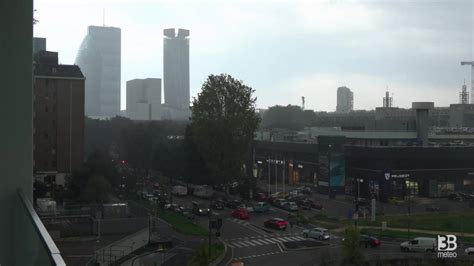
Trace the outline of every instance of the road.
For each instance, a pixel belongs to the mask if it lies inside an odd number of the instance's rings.
[[[246,265],[311,265],[320,264],[324,262],[331,264],[340,264],[340,260],[343,256],[342,252],[341,237],[336,235],[331,240],[323,242],[323,246],[314,248],[309,250],[301,250],[297,251],[285,249],[284,243],[304,240],[302,233],[303,228],[298,226],[282,231],[264,228],[262,223],[266,220],[274,217],[278,217],[282,218],[287,216],[288,212],[272,206],[268,213],[250,213],[250,220],[240,220],[230,217],[231,210],[227,208],[225,210],[213,211],[213,217],[219,217],[223,218],[223,224],[220,238],[227,246],[232,255],[226,263],[235,262],[242,262]],[[382,239],[382,245],[377,248],[362,248],[364,254],[366,258],[376,259],[381,258],[385,259],[394,258],[417,258],[426,256],[435,258],[436,254],[411,253],[402,253],[399,249],[400,242],[386,241]],[[343,201],[326,200],[324,204],[326,210],[339,216],[344,215],[350,204]],[[183,198],[175,198],[174,202],[187,206],[194,200],[206,206],[210,201],[196,198],[192,196],[188,196]],[[207,228],[209,217],[197,217],[196,221]],[[309,211],[298,211],[306,215],[312,215],[322,212],[317,210]],[[461,249],[458,249],[459,258],[465,257]],[[314,195],[309,196],[314,199],[320,199],[321,195]]]

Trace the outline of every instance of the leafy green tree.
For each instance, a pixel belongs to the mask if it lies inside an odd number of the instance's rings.
[[[351,226],[346,229],[345,234],[344,241],[342,242],[343,252],[344,256],[343,265],[364,265],[364,258],[362,253],[360,249],[360,233],[359,229],[354,226]]]
[[[82,192],[81,198],[85,201],[91,203],[106,203],[110,200],[112,193],[112,187],[110,183],[104,176],[98,175],[94,175],[89,178],[87,184],[85,188]]]
[[[259,125],[260,119],[256,112],[256,97],[253,97],[254,90],[250,87],[244,85],[242,81],[235,79],[227,74],[221,74],[219,75],[210,75],[203,85],[202,90],[193,101],[191,126],[192,130],[192,138],[210,170],[214,182],[219,183],[223,183],[240,176],[242,166],[254,137],[255,132]]]

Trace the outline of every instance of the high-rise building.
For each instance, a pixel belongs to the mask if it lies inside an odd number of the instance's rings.
[[[337,90],[337,103],[336,112],[346,113],[352,111],[353,109],[353,92],[348,88],[344,86],[343,87],[339,87]]]
[[[76,64],[80,67],[86,78],[85,89],[85,114],[88,116],[102,118],[113,117],[120,114],[120,92],[121,70],[121,29],[113,27],[88,26],[88,32],[81,45],[76,58]]]
[[[133,120],[161,120],[161,79],[157,78],[149,78],[145,79],[135,79],[127,81],[126,86],[126,109],[127,117]]]
[[[189,56],[189,30],[183,29],[178,29],[177,35],[174,28],[164,30],[164,52],[163,56],[164,60],[163,64],[164,94],[166,108],[172,119],[181,119],[186,118],[180,116],[190,116],[188,114],[190,103],[190,79]]]
[[[57,184],[64,184],[64,176],[80,169],[83,161],[84,145],[84,95],[85,79],[78,65],[59,65],[57,52],[41,51],[35,54],[34,81],[34,118],[33,122],[34,130],[33,140],[34,144],[34,169],[35,175],[54,176]]]
[[[36,52],[41,51],[45,51],[46,49],[46,38],[33,37],[33,56]]]

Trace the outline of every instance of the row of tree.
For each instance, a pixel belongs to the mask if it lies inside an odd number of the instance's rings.
[[[147,121],[137,122],[121,117],[116,117],[109,120],[97,120],[86,118],[85,135],[87,160],[81,171],[74,174],[68,186],[73,198],[91,202],[105,202],[109,200],[114,188],[119,187],[122,183],[116,169],[113,159],[126,162],[131,167],[147,171],[154,170],[170,177],[181,177],[195,184],[222,184],[241,177],[243,165],[249,153],[255,132],[259,125],[260,119],[256,112],[256,99],[253,95],[254,90],[227,74],[209,76],[192,105],[192,120],[184,122],[162,121]]]

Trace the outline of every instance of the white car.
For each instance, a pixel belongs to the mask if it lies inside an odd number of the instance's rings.
[[[313,238],[321,240],[328,240],[331,238],[329,233],[328,229],[322,228],[313,228],[309,229],[305,229],[303,232],[303,236],[306,238]]]
[[[466,255],[474,255],[474,247],[469,247],[467,248],[466,248],[464,252],[465,252]]]
[[[400,246],[401,251],[408,252],[434,252],[436,249],[436,240],[435,238],[423,237],[417,237],[410,241],[406,241],[401,243]]]

